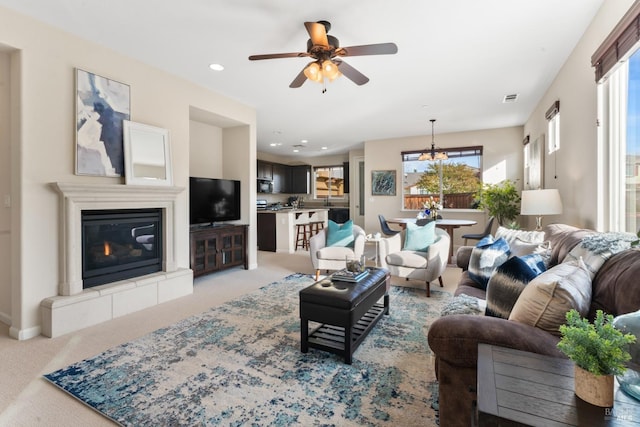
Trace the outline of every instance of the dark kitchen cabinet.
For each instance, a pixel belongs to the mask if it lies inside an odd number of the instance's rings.
[[[269,212],[262,212],[257,214],[257,241],[258,249],[262,251],[267,251],[276,252],[276,214]]]
[[[273,180],[273,164],[269,162],[258,160],[257,163],[257,177],[258,179],[262,179]]]
[[[274,163],[272,164],[273,180],[273,193],[288,193],[290,185],[290,167],[286,165]]]
[[[338,224],[342,224],[349,220],[350,214],[349,208],[330,208],[328,214],[328,219]]]
[[[269,162],[261,160],[257,160],[257,179],[265,179],[273,182],[273,193],[294,194],[311,194],[310,182],[311,176],[311,165],[299,165],[291,166],[283,164]]]
[[[292,194],[310,194],[310,185],[309,185],[311,173],[311,167],[308,165],[298,165],[296,166],[290,166],[291,174],[291,184],[288,192]]]

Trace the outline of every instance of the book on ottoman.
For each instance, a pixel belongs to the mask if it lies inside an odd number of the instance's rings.
[[[368,268],[360,272],[354,272],[350,271],[345,268],[334,273],[330,278],[334,281],[339,281],[356,282],[360,280],[368,275],[369,272]]]

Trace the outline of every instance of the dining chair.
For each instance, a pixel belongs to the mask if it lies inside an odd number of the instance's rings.
[[[467,241],[468,239],[475,240],[480,240],[482,239],[491,233],[493,224],[495,217],[491,216],[488,221],[483,232],[481,233],[471,233],[462,235],[461,237],[465,239],[465,241],[464,245],[467,246]]]
[[[399,233],[401,231],[397,230],[394,230],[390,228],[386,220],[383,215],[379,214],[378,216],[382,233],[386,235],[387,236],[392,236]]]

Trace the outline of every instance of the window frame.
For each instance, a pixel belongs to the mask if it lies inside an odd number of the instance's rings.
[[[424,160],[421,162],[435,162],[441,164],[446,163],[451,159],[472,156],[479,156],[477,170],[479,185],[481,188],[483,181],[483,146],[480,145],[476,146],[467,146],[444,148],[440,148],[436,151],[447,152],[448,160]],[[401,211],[415,211],[421,208],[406,207],[406,195],[413,194],[405,191],[405,181],[407,172],[405,170],[405,162],[414,161],[418,161],[418,157],[426,150],[409,150],[401,152],[401,179],[402,177],[400,196],[401,194]],[[448,208],[443,205],[443,210],[456,211],[475,211],[473,207],[463,208]],[[445,195],[442,186],[442,176],[439,183],[439,191],[438,200],[443,200]],[[429,193],[422,193],[426,195]]]
[[[318,196],[318,189],[316,183],[316,174],[318,170],[328,169],[331,170],[338,168],[342,170],[342,176],[343,184],[345,179],[344,174],[345,173],[343,164],[336,164],[334,165],[324,165],[312,166],[313,195],[313,200],[319,200],[328,201],[330,200],[343,201],[347,198],[348,194],[344,190],[345,190],[343,185],[343,192],[341,196],[331,196],[331,191],[328,191],[327,197],[322,196]],[[329,183],[332,179],[331,175],[329,177]]]
[[[545,114],[545,118],[547,119],[548,123],[548,154],[552,154],[560,149],[560,101],[556,100],[552,105]]]
[[[640,221],[637,210],[630,211],[626,195],[627,189],[627,170],[626,153],[628,148],[627,129],[627,117],[629,113],[628,97],[629,93],[629,57],[640,52],[640,2],[635,2],[592,56],[592,65],[595,69],[595,78],[597,85],[597,110],[598,116],[597,139],[597,204],[596,227],[601,230],[638,232],[637,228]],[[635,212],[635,221],[627,223],[631,213]],[[639,202],[636,197],[635,204]]]

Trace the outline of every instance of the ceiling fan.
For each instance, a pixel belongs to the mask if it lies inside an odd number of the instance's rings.
[[[368,82],[369,78],[339,58],[339,57],[391,54],[397,53],[397,46],[393,43],[385,43],[345,47],[339,47],[339,41],[336,37],[328,35],[331,25],[328,21],[320,21],[316,22],[305,22],[304,24],[310,38],[307,42],[307,52],[301,52],[253,55],[249,56],[249,60],[257,60],[299,57],[310,57],[314,59],[299,73],[288,87],[299,88],[307,79],[318,82],[324,82],[326,77],[331,81],[343,74],[359,86]]]

